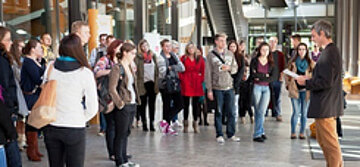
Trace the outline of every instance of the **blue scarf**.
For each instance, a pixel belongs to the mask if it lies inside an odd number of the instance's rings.
[[[305,72],[308,67],[308,63],[305,58],[303,59],[300,58],[300,56],[298,57],[297,58],[295,62],[297,69],[299,72],[305,73]]]
[[[59,56],[61,57],[57,58],[59,61],[63,61],[72,62],[76,62],[77,60],[75,58],[67,56]]]

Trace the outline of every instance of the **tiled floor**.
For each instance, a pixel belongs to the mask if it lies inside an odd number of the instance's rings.
[[[215,140],[215,130],[213,126],[213,114],[208,115],[211,125],[207,127],[201,127],[201,134],[195,134],[191,131],[186,134],[180,133],[179,136],[163,136],[158,132],[152,133],[148,132],[144,132],[140,129],[133,129],[132,134],[129,139],[129,151],[133,156],[132,162],[140,163],[142,167],[186,167],[190,166],[201,167],[238,167],[242,166],[253,167],[263,167],[267,166],[274,167],[303,167],[308,166],[321,167],[325,166],[325,160],[312,160],[309,151],[307,140],[290,140],[290,122],[291,110],[290,101],[287,96],[287,92],[283,90],[282,101],[283,115],[284,121],[280,123],[271,118],[267,118],[265,124],[265,130],[269,139],[264,143],[256,143],[252,142],[253,125],[248,123],[244,125],[237,124],[238,130],[237,135],[241,137],[241,142],[237,143],[226,141],[224,145],[217,144]],[[86,158],[85,167],[115,167],[114,162],[108,160],[104,137],[97,136],[97,127],[92,127],[88,129],[87,137]],[[360,127],[360,112],[359,117],[349,118],[345,116],[343,121],[344,127]],[[39,163],[29,162],[26,158],[24,153],[22,153],[24,167],[44,167],[48,166],[46,157]],[[349,161],[345,162],[345,167],[360,167],[360,161]],[[42,154],[46,152],[42,139],[39,143]],[[157,110],[160,111],[161,104],[159,96]],[[161,118],[160,112],[155,115],[158,120]],[[178,116],[181,121],[182,114]],[[308,124],[314,121],[308,120]]]

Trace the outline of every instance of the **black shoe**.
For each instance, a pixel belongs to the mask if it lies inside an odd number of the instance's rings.
[[[143,130],[144,132],[148,132],[150,130],[146,127],[148,126],[143,126]]]
[[[128,154],[127,157],[129,159],[133,158],[132,157],[132,155]]]
[[[153,132],[155,132],[155,128],[154,127],[150,127],[150,131]]]
[[[201,126],[202,125],[202,121],[201,118],[198,124],[199,125]]]
[[[209,126],[209,123],[208,122],[204,122],[204,126]]]
[[[262,135],[261,137],[264,141],[265,139],[266,141],[267,137],[266,135]]]
[[[264,139],[261,137],[256,137],[258,138],[254,138],[253,141],[258,142],[264,142]]]

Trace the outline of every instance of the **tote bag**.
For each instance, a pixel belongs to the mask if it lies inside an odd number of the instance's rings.
[[[55,80],[48,80],[51,73],[53,69],[53,64],[51,64],[48,71],[46,81],[41,85],[42,90],[38,99],[34,105],[28,118],[28,124],[34,127],[39,129],[51,123],[52,122],[56,121],[56,93],[57,81]]]

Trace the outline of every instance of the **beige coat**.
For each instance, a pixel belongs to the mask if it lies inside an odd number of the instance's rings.
[[[287,75],[285,75],[285,79],[286,89],[287,89],[289,93],[289,97],[292,98],[298,99],[299,97],[299,91],[298,89],[294,78]],[[312,71],[310,71],[310,66],[312,70],[313,68],[314,70],[315,64],[312,60],[311,63],[307,70],[306,69],[305,75],[310,78],[312,77]],[[288,65],[288,70],[289,70],[295,73],[297,72],[297,68],[295,62],[292,62],[292,63]],[[306,100],[308,101],[310,97],[310,91],[306,91]]]

